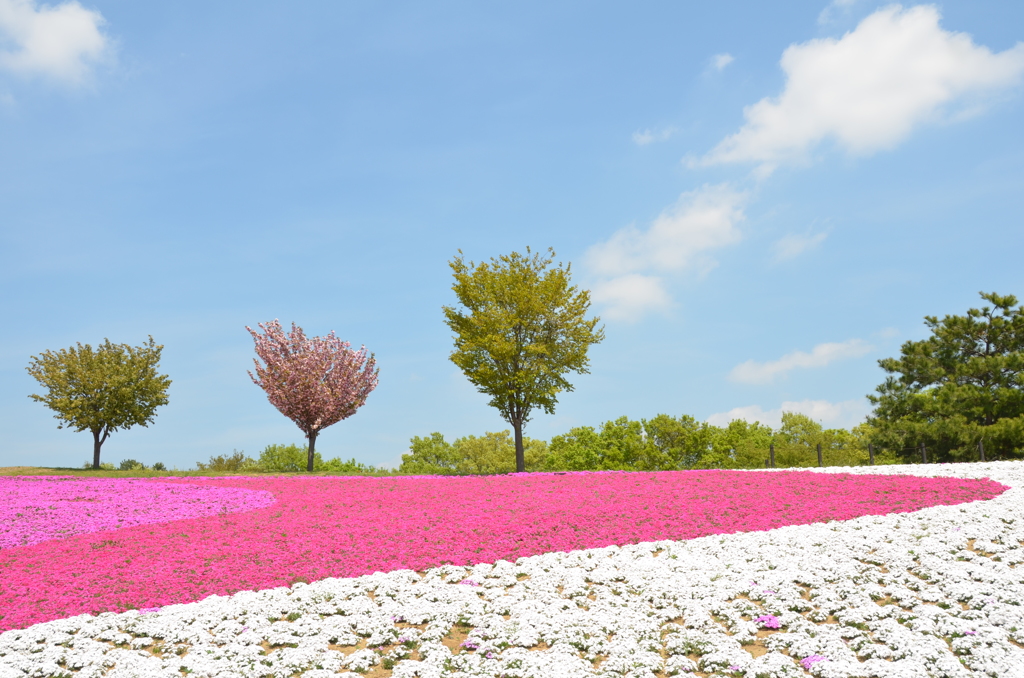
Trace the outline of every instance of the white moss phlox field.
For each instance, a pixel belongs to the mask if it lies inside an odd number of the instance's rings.
[[[750,678],[970,676],[1024,677],[1024,462],[836,468],[807,471],[991,478],[1012,488],[995,499],[889,515],[747,533],[550,554],[465,568],[446,566],[419,574],[407,570],[220,597],[149,611],[80,616],[0,633],[0,678],[35,676],[112,677],[346,676],[441,677],[500,676],[504,678],[614,676],[633,678],[694,674]]]

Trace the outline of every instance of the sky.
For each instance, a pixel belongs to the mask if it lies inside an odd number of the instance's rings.
[[[554,414],[536,413],[525,434],[539,439],[616,418],[688,414],[720,425],[738,417],[777,426],[783,411],[804,412],[827,427],[853,427],[871,412],[867,397],[886,377],[877,361],[928,335],[923,317],[963,313],[982,304],[979,292],[1024,295],[1024,3],[1007,1],[888,5],[855,0],[775,3],[445,2],[54,2],[0,0],[0,308],[9,328],[0,337],[0,465],[78,466],[91,457],[91,433],[58,428],[52,412],[28,397],[42,390],[25,369],[33,356],[83,343],[163,344],[161,371],[171,378],[168,401],[150,426],[115,432],[103,447],[103,462],[131,459],[185,469],[216,455],[304,441],[296,426],[273,408],[247,374],[255,355],[247,328],[276,319],[317,336],[331,332],[376,354],[380,384],[357,414],[325,430],[316,443],[323,455],[395,467],[412,438],[440,431],[448,439],[509,428],[453,363],[441,306],[455,304],[449,263],[460,249],[471,262],[550,246],[592,298],[607,338],[590,350],[590,374],[574,375]]]

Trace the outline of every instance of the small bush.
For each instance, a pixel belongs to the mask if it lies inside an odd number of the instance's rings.
[[[209,463],[196,462],[197,470],[204,471],[209,471],[223,473],[234,473],[257,470],[257,462],[246,455],[243,451],[234,450],[230,456],[225,455],[211,456]]]
[[[100,469],[105,470],[115,470],[116,468],[113,464],[109,463],[100,463]],[[92,461],[87,460],[83,464],[82,468],[88,470],[93,469],[93,465]]]
[[[314,465],[314,471],[336,474],[347,475],[372,474],[378,470],[375,468],[361,463],[353,459],[347,460],[343,460],[339,458],[332,458],[322,462],[321,466]]]
[[[131,459],[126,459],[121,461],[118,469],[122,471],[145,470],[146,468],[144,464],[138,461]]]
[[[308,459],[308,447],[304,445],[300,446],[295,444],[283,445],[272,444],[267,446],[260,454],[259,459],[255,462],[259,470],[264,472],[277,473],[306,472]],[[319,452],[314,452],[314,460],[313,471],[319,473],[325,473],[355,475],[375,473],[375,468],[357,462],[354,458],[346,461],[339,458],[333,458],[324,460]]]
[[[165,471],[167,470],[165,465],[161,462],[157,462],[153,464],[152,469],[158,471]]]
[[[263,472],[301,472],[306,470],[308,455],[308,447],[293,444],[285,445],[270,444],[262,451],[256,463]],[[322,456],[318,453],[314,453],[314,469],[322,463]]]

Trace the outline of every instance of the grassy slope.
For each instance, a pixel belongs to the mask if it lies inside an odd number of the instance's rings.
[[[143,470],[126,471],[102,469],[98,470],[77,468],[59,468],[17,466],[15,467],[0,467],[0,476],[38,476],[51,475],[85,477],[118,478],[190,477],[197,476],[215,477],[244,475],[253,476],[310,476],[355,475],[357,474],[307,473],[251,473],[236,472],[228,473],[209,471],[185,470],[169,470],[165,471]],[[390,475],[383,471],[380,475]]]

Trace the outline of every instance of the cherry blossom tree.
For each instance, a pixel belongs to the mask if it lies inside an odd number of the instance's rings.
[[[308,439],[307,471],[312,472],[316,438],[323,429],[353,415],[378,384],[378,371],[373,354],[362,347],[358,351],[350,349],[350,344],[337,338],[332,330],[327,336],[307,338],[302,329],[292,322],[292,331],[286,334],[277,319],[271,322],[259,324],[263,334],[246,327],[253,338],[258,359],[254,359],[256,374],[249,372],[251,379],[266,392],[269,402],[298,426]]]

